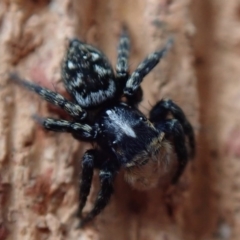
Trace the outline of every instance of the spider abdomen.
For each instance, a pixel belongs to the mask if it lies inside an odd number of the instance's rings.
[[[115,94],[117,90],[117,85],[112,67],[107,58],[101,51],[91,46],[76,39],[73,39],[70,43],[66,56],[63,62],[62,69],[62,75],[64,82],[66,88],[69,93],[76,101],[79,105],[85,108],[90,108],[98,106],[108,100],[115,97]]]

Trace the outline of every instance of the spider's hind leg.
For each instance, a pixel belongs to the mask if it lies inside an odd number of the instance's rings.
[[[143,97],[143,91],[140,85],[137,90],[132,94],[134,95],[127,95],[125,96],[129,105],[133,105],[136,106],[142,101]]]
[[[83,120],[86,116],[86,111],[83,109],[77,104],[73,103],[73,102],[68,100],[58,93],[46,88],[40,86],[32,82],[28,81],[25,80],[21,78],[15,73],[11,73],[9,77],[18,84],[33,92],[37,93],[41,98],[54,105],[59,107],[72,116],[72,117],[77,118]]]
[[[128,79],[126,83],[126,85],[124,89],[124,93],[127,97],[128,94],[129,96],[134,94],[134,93],[139,87],[144,77],[158,64],[162,57],[167,53],[169,48],[171,47],[173,43],[173,39],[172,38],[168,40],[168,41],[164,48],[160,50],[148,55],[131,75]]]
[[[125,87],[127,81],[129,77],[129,63],[130,41],[128,33],[126,29],[124,28],[120,37],[118,48],[118,54],[116,68],[116,76],[122,92]],[[126,98],[129,105],[136,105],[140,102],[142,101],[143,92],[141,87],[140,85],[133,94],[134,95],[125,95]]]
[[[129,64],[128,64],[130,48],[130,42],[128,34],[126,29],[124,28],[121,34],[118,47],[118,52],[116,68],[116,76],[118,80],[124,84],[125,84],[129,76]]]

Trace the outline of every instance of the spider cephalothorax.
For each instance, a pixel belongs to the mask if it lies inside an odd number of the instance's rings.
[[[170,152],[175,152],[178,160],[178,168],[171,182],[175,183],[181,175],[189,158],[194,155],[195,143],[193,129],[180,108],[170,100],[161,100],[152,108],[148,119],[136,108],[142,97],[142,90],[140,85],[145,75],[151,71],[165,54],[173,42],[169,40],[164,48],[149,55],[137,68],[133,73],[129,74],[128,66],[129,46],[129,39],[127,34],[124,30],[119,41],[116,71],[115,73],[104,54],[94,47],[75,39],[71,41],[62,65],[62,76],[65,87],[73,100],[68,100],[61,95],[48,89],[22,79],[15,74],[10,75],[13,80],[41,96],[45,100],[61,108],[71,116],[71,121],[59,119],[34,117],[46,130],[71,133],[78,140],[95,143],[94,148],[86,151],[82,160],[82,168],[78,214],[81,215],[90,191],[93,173],[93,169],[99,169],[99,175],[101,186],[94,207],[81,222],[81,226],[95,217],[107,204],[113,192],[113,181],[120,168],[125,169],[125,178],[133,187],[144,190],[151,188],[157,185],[164,161],[169,157]],[[187,144],[189,144],[189,153],[187,149]]]

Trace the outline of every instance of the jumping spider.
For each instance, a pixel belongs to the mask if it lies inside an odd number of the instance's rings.
[[[76,39],[71,40],[62,67],[62,77],[66,89],[74,101],[68,100],[61,95],[55,92],[20,78],[17,74],[12,73],[10,77],[19,84],[41,96],[45,100],[61,108],[71,116],[71,121],[61,119],[34,117],[46,130],[70,133],[78,140],[93,143],[93,149],[87,150],[83,156],[82,165],[81,183],[80,185],[78,214],[81,215],[90,191],[94,168],[100,170],[99,175],[101,186],[94,207],[81,222],[81,227],[100,213],[108,203],[113,191],[113,181],[120,168],[124,167],[126,180],[135,188],[145,190],[157,185],[159,178],[158,174],[162,171],[160,163],[164,162],[169,152],[174,148],[178,161],[178,167],[172,180],[175,184],[183,172],[189,158],[193,157],[195,148],[195,142],[193,129],[180,107],[170,100],[162,100],[156,103],[150,112],[149,119],[137,109],[137,105],[141,101],[143,93],[140,84],[145,76],[154,68],[172,45],[172,40],[169,40],[164,48],[149,55],[142,61],[133,73],[129,74],[128,60],[130,43],[128,33],[124,30],[121,35],[118,48],[118,55],[115,73],[106,56],[98,49]],[[173,148],[167,148],[171,144]]]

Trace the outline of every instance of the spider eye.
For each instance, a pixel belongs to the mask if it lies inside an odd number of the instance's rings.
[[[109,144],[112,148],[114,150],[117,148],[118,144],[119,143],[115,140],[116,141],[109,142]]]
[[[112,147],[112,151],[116,153],[117,154],[122,154],[122,150],[118,143],[119,142],[115,140],[115,141],[112,142],[112,146],[110,147]]]
[[[139,120],[145,122],[147,121],[147,118],[145,117],[140,117]]]

